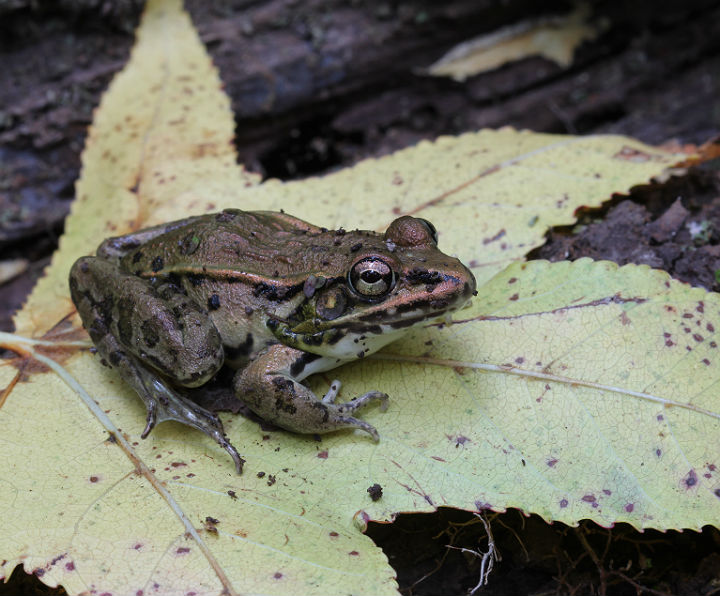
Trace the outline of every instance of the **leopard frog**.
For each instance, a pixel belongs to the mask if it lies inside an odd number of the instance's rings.
[[[374,400],[385,404],[386,394],[373,390],[342,404],[335,401],[341,383],[334,381],[326,395],[318,397],[301,382],[309,376],[370,355],[414,326],[462,307],[475,292],[475,277],[460,261],[438,250],[436,230],[427,220],[406,216],[394,220],[383,234],[367,231],[327,230],[281,212],[246,212],[228,209],[219,213],[192,217],[105,240],[94,257],[78,258],[70,273],[71,297],[99,355],[135,389],[147,407],[147,422],[141,437],[145,438],[157,423],[173,419],[207,433],[231,455],[240,473],[244,461],[226,437],[219,417],[193,403],[186,391],[206,384],[225,363],[237,369],[233,379],[233,393],[262,419],[296,433],[324,433],[343,428],[359,428],[378,440],[377,429],[353,414]]]

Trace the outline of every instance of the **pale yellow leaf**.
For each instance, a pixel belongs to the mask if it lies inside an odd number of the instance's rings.
[[[0,578],[19,562],[49,585],[63,584],[69,593],[257,594],[395,594],[394,574],[382,552],[358,531],[369,517],[388,518],[396,511],[425,509],[439,505],[503,508],[513,506],[572,523],[586,516],[606,524],[623,518],[639,527],[697,527],[709,512],[706,492],[674,513],[662,512],[621,474],[602,472],[640,465],[622,449],[628,435],[610,435],[596,464],[582,434],[588,419],[600,427],[627,424],[661,402],[630,395],[629,390],[679,402],[678,410],[698,417],[705,436],[715,431],[712,403],[701,405],[711,414],[683,406],[683,398],[667,388],[678,380],[669,372],[662,386],[636,381],[635,354],[645,354],[640,331],[626,339],[618,301],[582,310],[566,306],[585,301],[584,279],[595,276],[594,291],[606,298],[616,289],[657,294],[657,273],[626,274],[604,265],[515,266],[515,291],[521,297],[543,288],[536,300],[518,301],[503,294],[508,274],[500,273],[460,317],[465,320],[442,329],[429,325],[381,356],[336,370],[348,397],[377,387],[392,395],[388,412],[370,409],[362,416],[380,430],[380,444],[346,431],[316,440],[280,431],[268,432],[241,416],[223,416],[228,436],[247,459],[244,475],[237,476],[227,454],[203,434],[171,422],[159,426],[145,442],[139,439],[145,417],[143,404],[116,374],[71,340],[82,337],[68,295],[66,275],[75,257],[90,253],[105,236],[222,207],[284,210],[322,226],[383,229],[400,213],[414,213],[437,225],[442,248],[469,261],[481,284],[541,243],[548,226],[572,223],[578,206],[594,206],[662,173],[680,157],[623,137],[568,137],[502,130],[439,139],[326,177],[285,184],[273,181],[261,185],[234,163],[232,117],[215,72],[178,2],[150,2],[131,61],[103,99],[85,150],[77,200],[54,262],[17,319],[19,336],[2,335],[0,342],[23,356],[0,366],[0,449],[8,458],[0,473]],[[565,418],[550,417],[567,402],[572,407],[567,430],[557,441],[558,466],[543,464],[554,429],[565,426]],[[685,456],[700,474],[699,454],[682,445],[665,447],[675,462],[663,478],[677,479]],[[567,359],[567,369],[550,368],[547,380],[517,357],[548,365],[575,345],[579,360]],[[556,398],[533,418],[534,384],[550,383]],[[621,400],[619,409],[607,406],[583,414],[584,401],[566,390],[587,391],[598,401]],[[602,507],[584,506],[583,490],[610,490],[615,500],[603,497]],[[373,504],[365,489],[376,482],[385,488],[382,500]],[[686,288],[673,283],[666,300],[685,300]],[[610,362],[588,376],[594,354]],[[512,369],[480,373],[484,366],[509,364]],[[623,390],[583,386],[588,379]],[[608,317],[616,326],[592,326]],[[672,419],[673,433],[685,422]],[[313,380],[321,389],[329,377]]]
[[[427,69],[427,73],[434,76],[445,76],[461,81],[478,74],[495,69],[505,64],[533,56],[541,56],[556,63],[566,69],[572,62],[575,50],[582,42],[594,40],[607,25],[604,21],[593,23],[588,22],[591,10],[588,4],[580,3],[573,12],[565,16],[524,21],[458,44]]]

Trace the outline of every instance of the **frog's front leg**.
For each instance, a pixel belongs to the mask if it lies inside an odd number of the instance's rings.
[[[333,403],[341,384],[335,380],[326,395],[320,399],[296,378],[309,357],[307,353],[282,344],[274,344],[263,352],[245,368],[237,373],[234,379],[235,395],[262,418],[290,431],[306,434],[329,432],[344,428],[356,428],[368,432],[376,441],[380,439],[376,429],[368,423],[352,416],[355,411],[373,401],[380,401],[384,411],[388,396],[380,391],[372,391],[343,404]]]
[[[121,271],[113,263],[101,258],[83,257],[74,264],[69,278],[72,298],[100,356],[130,384],[144,401],[147,411],[147,422],[141,438],[146,437],[155,425],[166,420],[175,420],[205,432],[229,453],[240,473],[244,461],[226,437],[219,418],[174,390],[168,380],[177,386],[196,387],[208,381],[222,365],[224,356],[219,333],[207,316],[178,289],[168,284],[156,288],[141,278]]]

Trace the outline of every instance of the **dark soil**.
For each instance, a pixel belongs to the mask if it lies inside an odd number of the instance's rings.
[[[268,177],[298,178],[342,168],[368,156],[379,156],[430,137],[506,125],[540,131],[578,134],[623,133],[650,143],[703,144],[720,133],[720,3],[707,0],[621,2],[593,0],[593,19],[608,24],[600,38],[579,47],[572,66],[566,70],[540,57],[529,58],[459,82],[417,74],[459,41],[531,18],[567,11],[569,2],[463,0],[402,2],[188,0],[189,10],[218,67],[237,116],[237,143],[241,162]],[[0,254],[3,259],[20,256],[31,260],[28,272],[0,287],[0,330],[12,329],[10,318],[42,271],[56,245],[73,193],[85,131],[102,91],[127,59],[139,13],[138,2],[95,0],[0,0]],[[572,528],[511,512],[490,516],[495,542],[501,555],[482,594],[711,594],[720,592],[720,534],[714,527],[695,532],[640,533],[622,524],[608,531],[588,522]],[[629,197],[612,197],[604,209],[579,213],[578,225],[549,232],[547,244],[530,256],[555,260],[589,257],[661,267],[683,282],[720,291],[720,168],[717,161],[706,163],[675,179],[634,189]],[[400,515],[394,524],[371,524],[368,533],[386,551],[405,594],[463,594],[478,583],[478,556],[445,547],[488,550],[483,526],[472,513],[444,510],[425,515]],[[18,570],[0,594],[59,594]]]

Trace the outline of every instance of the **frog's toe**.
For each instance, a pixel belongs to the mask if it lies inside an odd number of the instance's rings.
[[[352,417],[343,417],[339,416],[334,420],[338,424],[338,428],[355,428],[367,432],[372,437],[375,442],[379,442],[380,438],[378,431],[371,425],[363,420]]]

